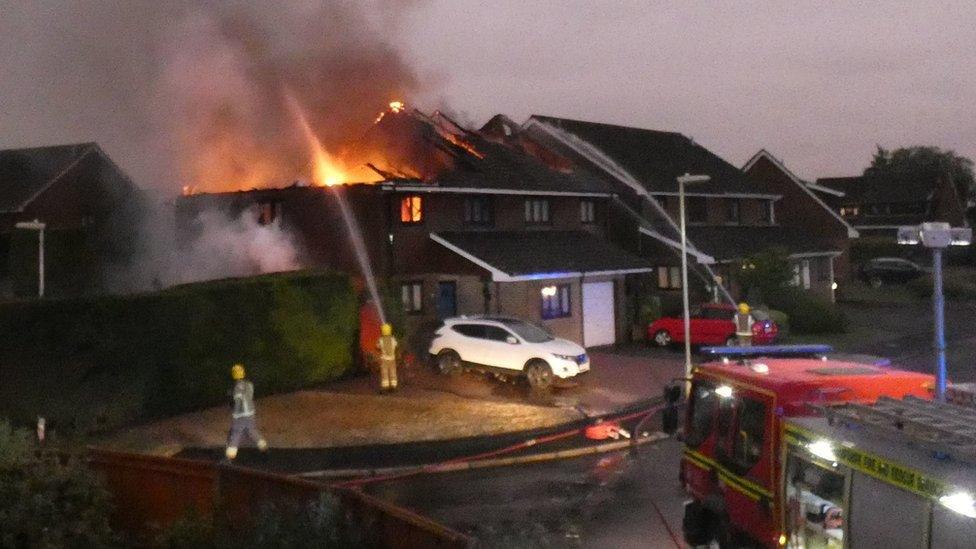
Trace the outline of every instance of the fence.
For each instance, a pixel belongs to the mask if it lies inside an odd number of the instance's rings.
[[[467,548],[476,545],[473,539],[410,511],[355,490],[326,487],[317,483],[233,466],[191,460],[132,454],[93,449],[89,455],[89,466],[101,475],[113,498],[115,510],[112,520],[115,527],[137,539],[148,540],[155,533],[188,516],[212,521],[219,517],[235,523],[249,520],[269,504],[304,504],[316,501],[325,493],[333,494],[355,525],[368,530],[369,537],[385,548]]]

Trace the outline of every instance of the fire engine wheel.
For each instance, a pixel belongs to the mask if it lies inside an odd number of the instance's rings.
[[[550,388],[554,379],[553,373],[550,367],[546,362],[537,359],[530,362],[525,369],[525,375],[530,386],[534,389],[544,390]]]
[[[437,366],[439,373],[447,375],[455,375],[460,373],[462,369],[460,357],[455,351],[447,349],[440,352],[437,356]]]
[[[654,334],[653,340],[656,345],[660,347],[667,347],[672,341],[670,334],[665,330],[660,330]]]

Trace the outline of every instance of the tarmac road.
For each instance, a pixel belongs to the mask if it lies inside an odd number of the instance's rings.
[[[683,493],[676,478],[682,447],[676,440],[667,440],[626,451],[529,465],[420,476],[366,485],[365,490],[479,538],[486,547],[561,547],[666,548],[675,546],[655,508],[656,504],[676,534],[680,536]]]

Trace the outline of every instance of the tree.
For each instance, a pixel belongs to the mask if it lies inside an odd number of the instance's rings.
[[[735,272],[735,276],[746,295],[753,296],[758,293],[758,300],[766,300],[788,286],[795,275],[786,249],[772,248],[752,255],[742,260]]]
[[[878,146],[870,166],[864,170],[864,175],[890,177],[901,179],[910,178],[928,178],[942,176],[948,176],[951,183],[955,185],[960,199],[964,201],[973,196],[976,185],[973,169],[974,164],[971,159],[958,155],[954,151],[941,149],[933,146],[915,146],[888,150]]]

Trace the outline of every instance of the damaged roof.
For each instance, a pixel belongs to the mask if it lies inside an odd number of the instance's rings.
[[[4,150],[0,151],[0,213],[15,213],[21,211],[53,183],[66,173],[88,154],[99,150],[97,143],[81,143],[62,145]]]
[[[674,193],[678,191],[676,178],[686,173],[709,175],[713,179],[709,182],[695,185],[689,192],[715,194],[735,194],[758,193],[762,190],[739,169],[680,133],[653,130],[537,115],[532,115],[524,127],[532,134],[532,138],[546,140],[549,146],[565,147],[553,143],[551,136],[543,135],[545,131],[533,130],[533,121],[567,132],[597,148],[644,185],[650,193]]]
[[[816,238],[811,232],[792,227],[778,226],[688,226],[688,237],[698,251],[709,255],[719,262],[741,259],[762,251],[777,248],[785,248],[790,255],[829,253],[841,253],[840,249],[829,241]]]
[[[431,233],[431,239],[491,272],[495,281],[504,281],[581,276],[587,274],[619,272],[649,272],[654,268],[648,261],[621,249],[593,234],[583,231],[541,231],[443,232]]]

